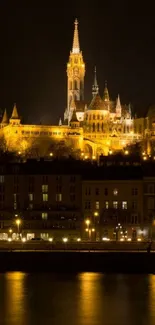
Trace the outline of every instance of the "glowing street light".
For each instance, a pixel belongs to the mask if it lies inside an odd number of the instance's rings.
[[[68,242],[68,238],[66,237],[64,237],[63,240],[64,243],[67,243]]]
[[[90,224],[90,220],[88,219],[86,219],[85,222],[88,227]]]
[[[10,235],[12,233],[12,229],[10,227],[9,231]]]
[[[51,151],[49,155],[51,156],[49,157],[53,157],[53,153]]]
[[[18,219],[17,218],[16,223],[18,229],[18,233],[19,233],[19,229],[21,222],[21,221],[22,220]]]

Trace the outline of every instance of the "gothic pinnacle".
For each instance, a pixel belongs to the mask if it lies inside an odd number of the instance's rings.
[[[76,18],[74,24],[75,25],[74,32],[73,42],[72,53],[80,53],[79,37],[78,32],[78,21]]]

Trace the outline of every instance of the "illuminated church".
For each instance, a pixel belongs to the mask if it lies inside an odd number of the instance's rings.
[[[86,103],[84,95],[84,81],[86,70],[83,55],[80,47],[78,29],[78,22],[76,19],[74,25],[73,45],[69,56],[69,60],[67,64],[67,106],[64,113],[64,118],[62,122],[61,118],[58,126],[52,125],[28,125],[22,124],[19,113],[15,104],[10,118],[8,118],[6,110],[4,111],[0,125],[0,131],[1,141],[6,148],[10,150],[14,150],[23,155],[27,151],[32,147],[37,147],[38,145],[42,147],[41,155],[48,155],[51,151],[50,144],[54,139],[69,145],[81,152],[81,157],[96,158],[101,154],[108,155],[109,152],[116,152],[124,149],[127,145],[141,141],[145,138],[146,134],[149,134],[149,147],[147,143],[146,150],[148,151],[151,145],[152,138],[150,131],[155,128],[155,118],[152,123],[148,117],[137,119],[133,118],[130,105],[122,105],[119,94],[115,101],[111,100],[107,86],[105,82],[105,88],[102,93],[99,93],[99,86],[97,80],[96,67],[94,71],[94,80],[92,88],[92,98],[90,103]]]

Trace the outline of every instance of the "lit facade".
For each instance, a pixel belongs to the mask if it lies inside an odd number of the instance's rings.
[[[95,67],[94,82],[92,88],[92,99],[89,104],[85,102],[84,93],[85,64],[80,47],[78,29],[78,23],[75,19],[75,24],[72,48],[67,65],[67,106],[64,113],[64,120],[59,120],[59,125],[28,125],[22,124],[15,104],[14,106],[11,118],[9,120],[5,109],[0,125],[1,146],[7,149],[17,152],[24,155],[28,151],[30,156],[36,156],[38,151],[38,156],[47,156],[51,151],[51,143],[53,139],[67,144],[81,152],[81,157],[93,158],[95,159],[101,154],[108,155],[108,153],[123,150],[128,145],[138,142],[142,143],[142,150],[151,153],[154,141],[155,125],[154,113],[150,112],[147,118],[140,118],[142,119],[133,118],[130,105],[122,105],[119,94],[115,101],[111,100],[106,83],[102,97],[99,93],[99,87],[97,81],[96,69]]]

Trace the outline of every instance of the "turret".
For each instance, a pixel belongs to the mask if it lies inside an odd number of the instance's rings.
[[[74,108],[73,112],[72,117],[70,121],[70,126],[74,128],[81,126],[80,125],[80,123],[77,118],[76,114],[76,110]]]
[[[8,118],[6,109],[5,108],[4,113],[2,119],[1,124],[6,125],[8,124]]]
[[[59,126],[62,126],[62,121],[60,117],[59,122]]]
[[[94,82],[92,88],[92,92],[93,98],[97,93],[98,95],[99,89],[97,81],[96,67],[95,66],[94,73]]]
[[[16,104],[15,102],[13,109],[11,117],[9,121],[11,125],[12,124],[16,125],[20,124],[20,120],[17,109]]]

